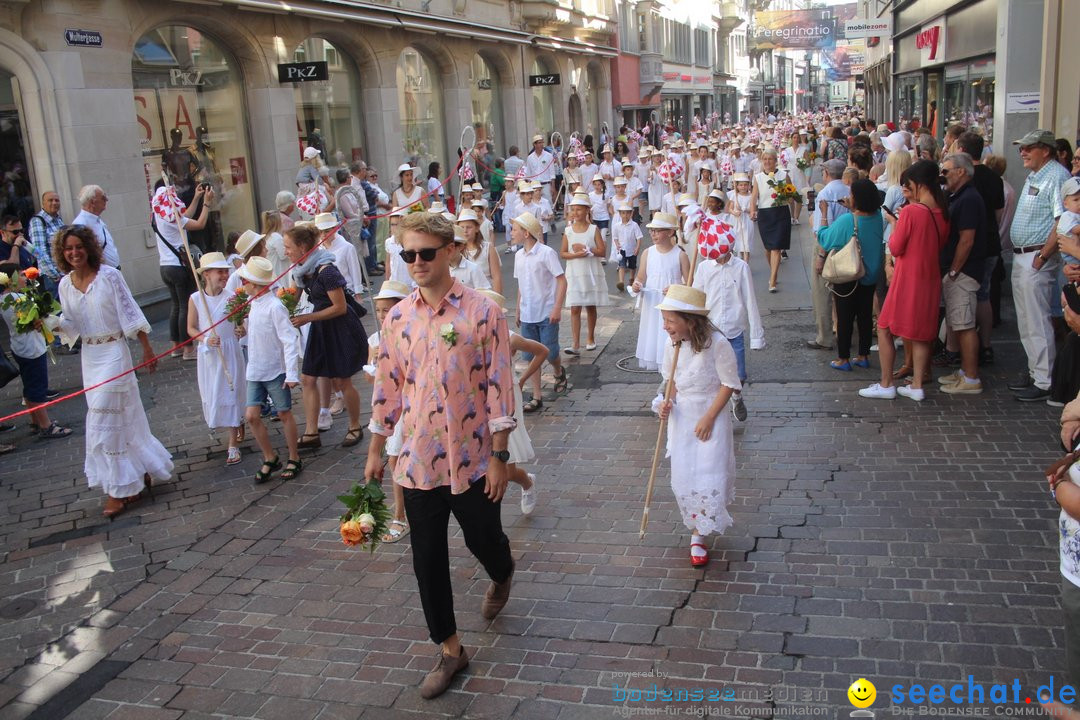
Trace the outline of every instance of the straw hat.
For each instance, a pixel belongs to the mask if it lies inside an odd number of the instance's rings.
[[[464,230],[458,225],[453,225],[454,237],[454,242],[460,244],[467,244],[467,238],[465,237]]]
[[[538,191],[542,190],[542,183],[534,179],[530,184],[531,189],[534,191]]]
[[[273,266],[270,260],[257,256],[249,259],[238,271],[242,278],[256,285],[268,285],[273,282],[274,278]]]
[[[409,163],[405,163],[396,168],[399,175],[404,172],[409,171],[416,173],[419,169],[410,165]]]
[[[750,178],[747,173],[743,172],[737,172],[732,177],[732,182],[751,182]]]
[[[477,291],[494,302],[499,308],[499,309],[505,313],[506,305],[506,300],[504,296],[491,289],[485,288]]]
[[[319,230],[324,231],[337,227],[339,223],[334,214],[330,213],[319,213],[312,219],[311,223]]]
[[[651,220],[646,226],[647,229],[666,229],[675,230],[678,226],[678,221],[675,215],[667,213],[656,213]]]
[[[379,292],[372,298],[376,300],[387,299],[405,299],[411,292],[410,287],[402,282],[391,280],[385,280],[381,286]]]
[[[469,221],[480,223],[480,220],[476,213],[470,209],[463,209],[459,214],[456,220],[459,223]]]
[[[723,191],[718,189],[714,189],[709,193],[708,197],[715,198],[721,200],[725,200],[726,198]]]
[[[219,252],[211,252],[203,255],[200,260],[198,271],[201,274],[204,270],[215,269],[234,270],[233,266],[228,262],[223,253]]]
[[[540,142],[544,142],[544,138],[542,135],[538,134],[532,137],[532,143]]]
[[[527,231],[536,241],[541,241],[543,237],[542,227],[537,218],[530,212],[525,212],[512,220],[513,223],[518,225]]]
[[[527,181],[523,180],[519,180],[517,184],[517,190],[519,193],[526,192],[532,192],[533,190],[531,183]]]
[[[703,291],[684,285],[670,285],[662,302],[655,307],[660,310],[665,310],[697,315],[708,316],[706,305],[706,296]]]
[[[447,210],[446,206],[440,201],[432,201],[427,211],[434,214],[441,214],[446,212]]]
[[[488,203],[486,200],[481,198],[482,199],[474,199],[471,203],[471,208],[478,208],[485,209],[488,207]]]
[[[241,257],[246,258],[264,237],[264,235],[256,233],[251,230],[245,230],[238,239],[236,245],[236,251]]]
[[[613,150],[610,144],[606,144],[608,145],[604,145],[601,151],[601,154],[614,154]]]
[[[612,183],[617,186],[622,185],[627,185],[628,183],[627,179],[623,177],[617,177]]]
[[[591,207],[591,203],[587,195],[580,193],[575,193],[570,203],[570,206],[578,206]]]
[[[621,202],[614,208],[618,212],[631,212],[635,209],[625,202]]]
[[[677,207],[682,207],[690,205],[696,204],[696,199],[687,193],[683,193],[679,198],[677,205]]]
[[[475,192],[483,192],[484,188],[482,184],[478,183],[473,183],[471,187],[472,191]]]

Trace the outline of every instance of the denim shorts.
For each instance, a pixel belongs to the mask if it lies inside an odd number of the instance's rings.
[[[12,353],[20,370],[20,376],[23,388],[23,396],[28,402],[37,403],[47,403],[48,379],[48,368],[47,353],[43,353],[36,358],[31,359],[23,358]]]
[[[247,396],[246,403],[247,407],[262,405],[265,399],[269,396],[273,403],[275,409],[279,411],[287,411],[291,409],[292,399],[291,390],[283,387],[286,375],[283,373],[276,378],[264,381],[247,380]]]
[[[560,350],[559,343],[559,323],[552,323],[548,318],[538,323],[532,323],[522,322],[521,327],[521,337],[539,342],[547,347],[549,352],[548,361],[553,362],[558,359]],[[522,353],[523,358],[529,363],[533,356],[529,353]]]
[[[745,382],[747,377],[746,371],[745,352],[745,343],[744,334],[741,334],[734,338],[729,338],[728,340],[735,354],[737,363],[737,372],[741,383]]]
[[[991,256],[984,258],[983,275],[980,279],[981,283],[976,295],[977,301],[982,302],[989,300],[992,281],[995,270],[998,263],[1001,259],[999,256]]]

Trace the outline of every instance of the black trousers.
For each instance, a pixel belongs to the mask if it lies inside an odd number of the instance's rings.
[[[168,290],[171,303],[171,307],[169,323],[170,339],[174,344],[187,341],[189,337],[187,332],[188,312],[188,300],[191,294],[195,292],[196,288],[190,271],[181,266],[160,266],[160,275]]]
[[[857,322],[859,337],[859,356],[869,355],[870,348],[874,341],[872,337],[872,323],[873,301],[876,285],[864,285],[857,282],[835,286],[834,298],[837,317],[837,345],[839,358],[849,358],[854,327]],[[842,297],[850,292],[850,296]]]
[[[432,641],[438,644],[457,633],[450,572],[447,534],[449,517],[452,512],[462,530],[466,546],[480,562],[491,579],[501,583],[509,578],[513,566],[509,541],[501,526],[501,503],[492,502],[485,493],[485,482],[483,478],[472,484],[469,491],[453,496],[449,486],[426,490],[404,488],[405,511],[410,528],[414,571],[418,584],[424,614]]]

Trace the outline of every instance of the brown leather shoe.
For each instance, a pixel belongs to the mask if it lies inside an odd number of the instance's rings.
[[[511,572],[505,581],[501,583],[493,582],[485,594],[482,606],[482,616],[486,619],[490,620],[496,617],[508,601],[514,572],[514,565],[512,564]]]
[[[426,675],[420,687],[420,695],[425,699],[431,699],[439,696],[447,690],[456,674],[467,668],[469,660],[466,650],[462,646],[460,655],[456,657],[440,652],[439,661],[435,669]]]

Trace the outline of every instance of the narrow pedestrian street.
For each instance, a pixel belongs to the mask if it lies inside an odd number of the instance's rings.
[[[636,319],[631,298],[614,294],[615,269],[607,266],[614,306],[601,309],[597,349],[568,362],[571,388],[527,420],[537,453],[538,505],[532,516],[522,517],[516,485],[503,501],[503,521],[517,566],[510,602],[493,622],[479,616],[487,579],[451,523],[451,563],[458,623],[472,662],[446,695],[423,701],[416,687],[436,656],[421,611],[407,538],[370,554],[343,546],[338,533],[339,495],[360,477],[368,443],[340,450],[346,423],[339,417],[296,481],[252,485],[258,459],[249,438],[241,465],[225,467],[225,449],[202,421],[193,364],[170,358],[139,381],[151,428],[174,455],[176,473],[153,497],[110,523],[82,474],[85,403],[78,398],[52,414],[77,432],[68,440],[36,440],[20,425],[4,439],[19,446],[0,463],[3,553],[0,566],[0,718],[192,720],[213,717],[266,719],[527,718],[582,720],[679,707],[685,713],[758,717],[848,717],[848,686],[861,677],[876,685],[880,707],[895,686],[1020,682],[1020,704],[1052,679],[1065,682],[1055,506],[1041,472],[1060,456],[1056,408],[1014,401],[1003,385],[1025,362],[1010,306],[995,337],[997,364],[984,368],[987,390],[981,396],[951,397],[932,389],[923,403],[862,399],[855,392],[877,378],[877,366],[844,374],[826,366],[833,354],[805,348],[813,327],[803,250],[812,239],[808,223],[796,228],[791,256],[781,267],[779,294],[769,294],[759,245],[751,262],[768,347],[749,353],[748,421],[735,429],[738,476],[733,529],[713,542],[705,569],[690,568],[687,535],[671,494],[667,462],[661,462],[647,535],[637,534],[659,422],[649,409],[660,376],[635,370]],[[80,386],[78,356],[62,354],[51,370],[54,387],[70,392]],[[0,390],[0,416],[18,410],[19,382]],[[687,693],[685,702],[650,702],[648,692],[657,688]],[[514,297],[511,255],[502,255],[507,297]],[[162,350],[168,333],[158,321],[151,341]],[[357,380],[366,407],[371,386]]]

